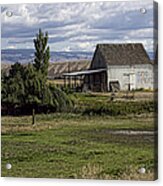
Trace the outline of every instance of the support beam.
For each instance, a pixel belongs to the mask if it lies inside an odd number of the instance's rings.
[[[102,75],[100,72],[99,75],[100,82],[98,83],[100,83],[99,88],[100,86],[100,91],[104,92],[103,91],[103,88]]]
[[[92,75],[88,75],[88,89],[90,89],[90,76]]]
[[[82,76],[80,76],[80,81],[81,93],[82,91]]]
[[[75,90],[76,88],[76,75],[74,78]]]
[[[66,87],[66,76],[64,76],[64,87]]]
[[[70,87],[71,83],[71,77],[69,75],[68,80],[68,87]]]

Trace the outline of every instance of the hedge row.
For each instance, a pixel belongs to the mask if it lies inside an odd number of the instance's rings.
[[[80,112],[82,112],[83,115],[108,115],[113,116],[122,115],[135,114],[139,114],[148,113],[157,112],[157,102],[149,101],[143,101],[139,102],[112,102],[105,104],[99,103],[95,105],[90,105],[84,108],[80,108],[78,107],[77,111]]]

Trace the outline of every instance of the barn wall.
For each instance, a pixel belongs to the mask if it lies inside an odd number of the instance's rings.
[[[127,90],[128,88],[128,84],[129,82],[133,84],[131,84],[131,89],[141,89],[139,88],[148,89],[152,89],[156,88],[154,82],[154,73],[157,73],[153,65],[149,64],[146,64],[142,65],[136,65],[128,66],[130,65],[120,66],[108,66],[108,71],[107,69],[108,77],[108,91],[109,89],[109,85],[110,81],[116,81],[118,80],[120,84],[120,90]],[[129,79],[130,77],[130,81]]]
[[[90,69],[93,69],[106,68],[106,63],[102,56],[100,52],[101,51],[96,49],[93,59],[90,66]]]

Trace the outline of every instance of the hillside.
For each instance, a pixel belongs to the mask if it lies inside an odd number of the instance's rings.
[[[1,59],[2,63],[7,63],[11,64],[12,63],[19,62],[23,64],[26,63],[32,62],[34,58],[34,50],[32,49],[6,49],[1,51]],[[51,51],[50,54],[50,62],[56,62],[75,61],[86,60],[90,60],[92,59],[93,53],[89,52],[82,52],[78,51],[72,52],[62,52],[64,51],[55,52]]]

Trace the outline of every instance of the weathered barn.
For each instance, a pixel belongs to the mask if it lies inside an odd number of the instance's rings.
[[[142,44],[98,44],[95,51],[89,70],[90,72],[97,69],[96,73],[91,73],[85,76],[84,86],[83,86],[85,90],[100,91],[114,91],[121,90],[144,89],[154,89],[154,66],[151,62]]]

